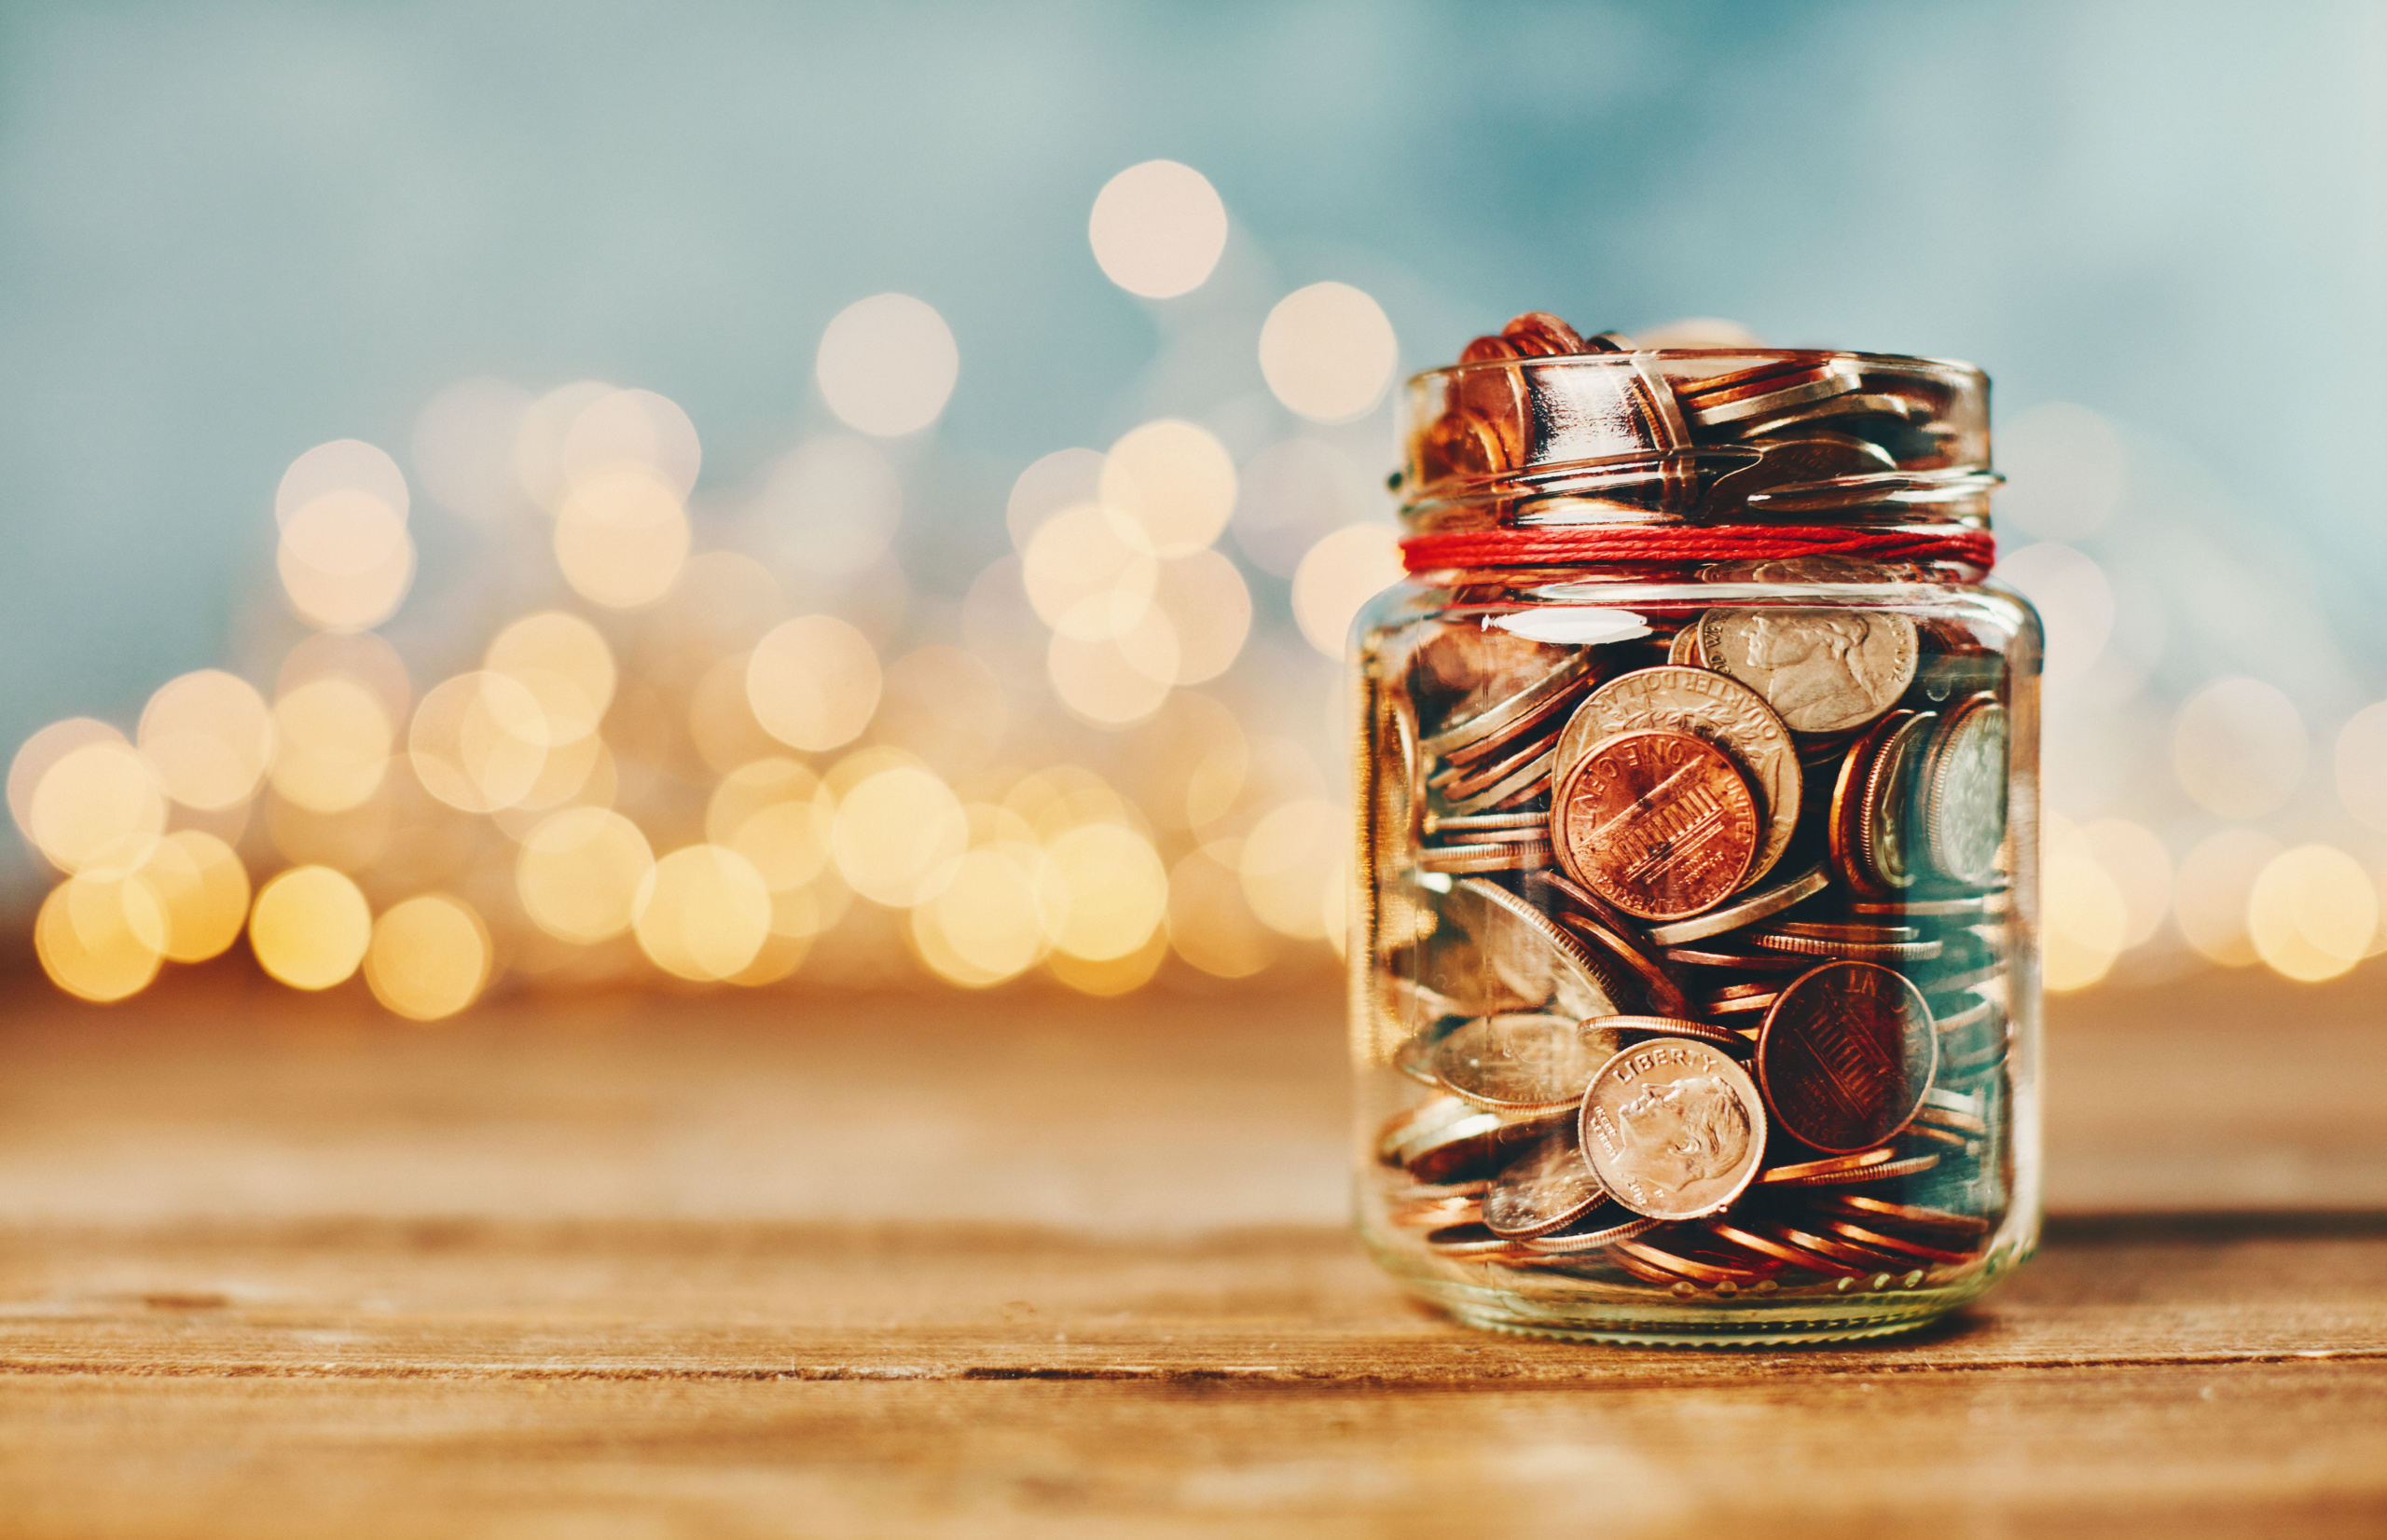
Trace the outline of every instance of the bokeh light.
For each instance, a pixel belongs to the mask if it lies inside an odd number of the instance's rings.
[[[681,493],[649,469],[614,469],[573,484],[557,512],[553,548],[565,578],[576,593],[594,603],[615,609],[634,609],[654,603],[670,588],[689,553],[692,534]]]
[[[1252,913],[1246,899],[1236,846],[1223,844],[1198,849],[1181,858],[1170,871],[1166,917],[1169,944],[1185,961],[1205,973],[1229,980],[1249,977],[1266,969],[1278,954],[1277,939]]]
[[[523,496],[516,472],[517,441],[524,416],[532,402],[530,393],[511,381],[483,377],[460,381],[435,393],[418,416],[413,432],[411,463],[428,496],[448,508],[477,521],[493,522],[519,504]]]
[[[600,476],[627,472],[651,474],[684,499],[693,489],[701,467],[701,448],[697,430],[679,405],[650,390],[610,391],[583,406],[565,433],[559,456],[559,474],[568,488]]]
[[[1401,578],[1403,571],[1395,529],[1389,525],[1369,523],[1347,526],[1324,536],[1306,553],[1293,577],[1292,609],[1303,636],[1321,653],[1339,659],[1344,656],[1349,630],[1360,609],[1374,596]]]
[[[324,492],[299,507],[285,522],[277,550],[277,569],[292,612],[308,624],[329,631],[366,630],[385,621],[401,604],[415,576],[415,549],[401,511],[384,499],[364,490],[341,489]]]
[[[818,751],[843,747],[862,733],[876,708],[883,682],[876,656],[867,639],[849,623],[831,615],[807,615],[779,625],[756,643],[745,668],[747,700],[756,721],[774,739],[802,750]]]
[[[1116,637],[1135,626],[1150,610],[1161,569],[1137,526],[1104,505],[1082,502],[1046,519],[1028,543],[1022,558],[1021,580],[1039,618],[1057,632],[1082,640]]]
[[[2127,943],[2131,918],[2126,897],[2077,830],[2061,818],[2049,818],[2043,831],[2042,897],[2042,977],[2047,989],[2063,993],[2090,987],[2105,977]]]
[[[308,506],[329,495],[352,492],[380,504],[403,523],[409,513],[410,498],[405,476],[393,459],[379,447],[357,439],[340,439],[318,445],[298,456],[287,467],[278,486],[273,505],[278,525],[286,531]]]
[[[960,803],[945,784],[921,767],[894,762],[867,775],[839,798],[831,831],[831,849],[838,872],[855,892],[885,906],[903,909],[934,897],[950,881],[968,845],[970,829]]]
[[[541,820],[524,838],[516,863],[516,889],[524,913],[543,932],[565,942],[590,945],[622,934],[631,928],[640,893],[655,864],[649,842],[634,822],[617,812],[602,807],[574,807],[557,812]]]
[[[2273,971],[2300,982],[2318,982],[2346,972],[2371,949],[2378,934],[2379,906],[2377,891],[2361,864],[2346,852],[2325,845],[2306,844],[2280,852],[2260,869],[2247,896],[2246,932],[2256,953]]]
[[[2363,708],[2347,721],[2337,740],[2335,753],[2336,783],[2342,804],[2354,819],[2369,830],[2387,832],[2387,703],[2377,703]]]
[[[1134,294],[1150,298],[1174,297],[1198,288],[1214,270],[1228,239],[1228,217],[1223,204],[1211,184],[1199,172],[1175,161],[1160,159],[1131,166],[1111,178],[1096,197],[1089,221],[1089,241],[1099,267],[1113,282]]]
[[[385,912],[374,924],[363,967],[370,992],[389,1010],[408,1019],[429,1022],[450,1016],[471,1004],[487,983],[492,959],[490,936],[480,917],[467,902],[445,894],[424,894],[402,901]]]
[[[79,749],[101,743],[125,744],[124,735],[112,725],[89,717],[75,717],[47,724],[27,737],[12,758],[6,785],[9,813],[24,838],[39,846],[33,834],[32,805],[34,793],[48,770],[62,758]]]
[[[970,850],[960,858],[944,889],[911,911],[910,934],[922,959],[938,976],[969,988],[990,986],[1027,971],[1044,955],[1050,926],[1047,908],[1067,900],[1056,892],[1057,879],[1034,847],[999,846]]]
[[[2278,840],[2250,829],[2225,829],[2195,846],[2181,861],[2174,886],[2174,919],[2183,937],[2204,958],[2226,967],[2243,968],[2261,960],[2248,931],[2249,902],[2257,878],[2283,849]]]
[[[167,805],[155,771],[136,750],[119,739],[103,739],[69,750],[44,770],[29,799],[25,831],[43,856],[62,872],[104,876],[127,876],[144,861],[166,828]]]
[[[2310,746],[2302,715],[2284,693],[2267,681],[2237,677],[2218,681],[2192,694],[2180,708],[2173,722],[2173,761],[2179,784],[2199,804],[2222,817],[2243,819],[2263,817],[2285,803],[2302,780]]]
[[[2080,848],[2107,874],[2122,902],[2125,916],[2122,942],[2124,950],[2145,944],[2156,936],[2172,907],[2173,862],[2160,838],[2145,826],[2124,818],[2106,818],[2086,825],[2077,832]]]
[[[268,882],[258,892],[249,921],[250,946],[263,970],[278,981],[298,990],[318,991],[337,986],[353,975],[363,961],[372,937],[372,920],[366,900],[354,882],[342,873],[322,866],[303,866],[285,871]]]
[[[944,318],[930,305],[906,294],[886,293],[857,301],[841,311],[824,331],[816,360],[816,377],[830,409],[849,426],[881,438],[902,436],[928,427],[942,412],[959,378],[959,351]]]
[[[2074,679],[2089,673],[2104,651],[2115,623],[2115,597],[2103,569],[2092,557],[2065,544],[2040,543],[2000,554],[1995,576],[2025,596],[2039,610],[2045,627],[2045,673],[2050,681]]]
[[[1383,398],[1397,365],[1398,343],[1389,320],[1373,296],[1348,284],[1329,282],[1308,285],[1284,297],[1269,312],[1259,339],[1259,361],[1270,389],[1286,407],[1305,418],[1326,423],[1347,421],[1363,416]]]
[[[1166,698],[1180,659],[1173,636],[1157,612],[1147,611],[1125,636],[1086,639],[1057,631],[1052,638],[1047,652],[1047,673],[1056,698],[1074,715],[1099,725],[1114,727],[1141,721],[1158,710]]]
[[[658,860],[641,884],[637,896],[634,929],[640,947],[655,965],[683,979],[699,983],[728,980],[752,966],[770,934],[773,902],[763,878],[742,856],[715,845],[700,844],[676,850]]]
[[[778,461],[749,515],[764,529],[764,538],[789,556],[789,564],[813,582],[848,580],[884,559],[901,522],[904,504],[902,480],[884,451],[869,441],[844,434],[827,434],[808,440]]]
[[[1067,899],[1049,931],[1054,946],[1059,951],[1094,962],[1139,954],[1164,921],[1167,903],[1167,873],[1152,844],[1136,831],[1110,822],[1091,822],[1069,830],[1050,843],[1046,852]]]
[[[1194,423],[1166,418],[1145,424],[1122,436],[1108,451],[1098,484],[1100,503],[1141,531],[1144,547],[1158,557],[1181,556],[1209,545],[1221,533],[1234,511],[1237,482],[1233,458],[1215,435]]]
[[[790,758],[769,757],[744,764],[723,777],[710,797],[704,825],[709,841],[736,851],[752,865],[775,896],[807,888],[823,874],[830,863],[830,837],[835,812],[835,800],[812,769]]]
[[[202,830],[182,830],[167,835],[153,850],[135,875],[157,897],[165,923],[159,949],[169,961],[199,963],[225,953],[239,938],[248,914],[251,892],[247,873],[236,852],[225,841]]]
[[[2073,542],[2103,526],[2121,502],[2127,485],[2127,454],[2114,427],[2098,414],[2076,404],[2045,403],[1997,425],[1996,457],[2008,483],[1996,504],[1997,522],[2049,542]]]
[[[1340,807],[1322,799],[1304,799],[1276,808],[1260,820],[1242,843],[1238,871],[1251,913],[1271,928],[1296,939],[1323,940],[1330,932],[1328,905],[1339,913],[1350,820]]]
[[[533,504],[551,513],[559,508],[572,486],[567,464],[567,447],[572,432],[585,410],[614,392],[614,387],[600,381],[581,380],[553,390],[530,402],[517,416],[511,462],[517,488]]]
[[[254,794],[273,755],[274,735],[271,709],[253,685],[228,673],[210,668],[182,675],[153,693],[140,719],[137,742],[167,795],[184,805],[203,810],[221,810],[243,803]]]
[[[517,804],[535,787],[547,758],[547,718],[536,694],[511,675],[478,669],[446,681],[427,693],[416,709],[408,738],[410,765],[419,783],[435,799],[466,813],[488,813]]]
[[[272,716],[278,749],[269,776],[276,794],[301,807],[321,813],[337,813],[362,804],[383,785],[395,735],[381,697],[364,682],[335,673],[309,680],[283,693],[275,703]]]
[[[1101,452],[1083,447],[1070,447],[1042,455],[1018,474],[1005,502],[1006,527],[1014,548],[1024,553],[1045,520],[1062,510],[1099,501],[1101,474],[1107,459]]]
[[[1207,681],[1228,671],[1239,654],[1251,627],[1252,605],[1249,592],[1235,564],[1216,551],[1205,549],[1162,563],[1156,571],[1152,602],[1169,630],[1173,658],[1161,681],[1185,686]]]
[[[51,888],[35,917],[34,939],[36,956],[46,974],[62,990],[84,999],[104,1004],[140,993],[156,976],[162,957],[167,925],[161,906],[146,883],[120,876],[73,875]]]

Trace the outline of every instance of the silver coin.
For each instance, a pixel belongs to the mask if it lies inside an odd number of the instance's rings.
[[[1675,946],[1739,929],[1784,911],[1828,887],[1831,876],[1828,863],[1819,863],[1801,874],[1744,900],[1690,919],[1649,928],[1648,941],[1661,947]]]
[[[1687,1039],[1663,1038],[1617,1053],[1594,1078],[1582,1098],[1578,1137],[1594,1174],[1620,1203],[1649,1217],[1671,1220],[1691,1219],[1722,1211],[1751,1183],[1762,1162],[1768,1131],[1762,1098],[1746,1070],[1717,1047]]]
[[[1462,878],[1442,900],[1442,914],[1469,940],[1477,960],[1477,999],[1497,996],[1514,1003],[1468,1012],[1480,1016],[1510,1011],[1544,1010],[1575,1020],[1620,1012],[1619,999],[1635,997],[1632,983],[1594,958],[1587,947],[1524,901],[1483,877]]]
[[[1973,886],[1994,880],[2007,826],[2008,719],[2004,708],[1992,697],[1982,694],[1952,709],[1925,752],[1922,772],[1922,818],[1925,850],[1932,865],[1948,877]]]
[[[1572,1129],[1561,1128],[1524,1152],[1497,1176],[1483,1199],[1481,1219],[1493,1232],[1514,1238],[1537,1236],[1560,1229],[1589,1212],[1606,1194],[1582,1155]]]
[[[1913,621],[1903,614],[1864,610],[1768,607],[1709,610],[1700,620],[1700,650],[1706,666],[1748,685],[1793,732],[1814,735],[1848,732],[1873,721],[1897,703],[1915,677],[1919,639]]]
[[[1513,1013],[1483,1018],[1464,1024],[1436,1045],[1431,1061],[1435,1074],[1445,1088],[1475,1106],[1501,1112],[1554,1111],[1579,1100],[1594,1074],[1615,1052],[1618,1041],[1614,1034],[1584,1033],[1571,1018],[1538,1013]]]

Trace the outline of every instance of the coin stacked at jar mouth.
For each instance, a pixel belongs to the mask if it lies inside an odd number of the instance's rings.
[[[1952,625],[1883,607],[1773,601],[1693,605],[1668,598],[1638,608],[1621,639],[1574,646],[1533,639],[1461,608],[1425,623],[1365,678],[1362,1027],[1407,1092],[1375,1140],[1373,1200],[1389,1233],[1452,1268],[1663,1289],[1675,1299],[1730,1299],[1922,1287],[1978,1270],[2009,1201],[2008,724],[2003,664]],[[1745,422],[1840,399],[1842,376],[1816,366],[1730,382],[1680,402],[1691,421]]]

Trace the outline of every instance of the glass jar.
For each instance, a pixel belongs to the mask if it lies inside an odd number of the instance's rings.
[[[1988,381],[1960,363],[1816,351],[1639,351],[1613,333],[1585,343],[1553,318],[1529,315],[1407,385],[1399,476],[1410,580],[1374,599],[1358,620],[1359,808],[1351,959],[1361,1234],[1402,1284],[1471,1325],[1547,1335],[1649,1343],[1751,1344],[1861,1338],[1916,1327],[1980,1295],[2032,1251],[2039,1217],[2035,880],[2039,622],[2025,601],[1990,581]]]

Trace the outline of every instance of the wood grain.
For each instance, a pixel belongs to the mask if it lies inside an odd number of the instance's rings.
[[[37,1535],[1478,1534],[1497,1524],[1618,1534],[1843,1534],[1920,1525],[1967,1533],[2367,1534],[2387,1532],[2387,1052],[2368,977],[2307,991],[2236,977],[2062,1006],[2051,1037],[2051,1228],[2044,1253],[2009,1286],[1943,1327],[1874,1347],[1750,1355],[1598,1349],[1464,1331],[1404,1299],[1355,1250],[1343,1229],[1344,1094],[1332,997],[1145,998],[1107,1006],[1044,997],[809,998],[490,1010],[446,1029],[399,1028],[343,997],[300,1001],[215,975],[125,1011],[87,1011],[20,989],[0,1021],[0,1533]]]

